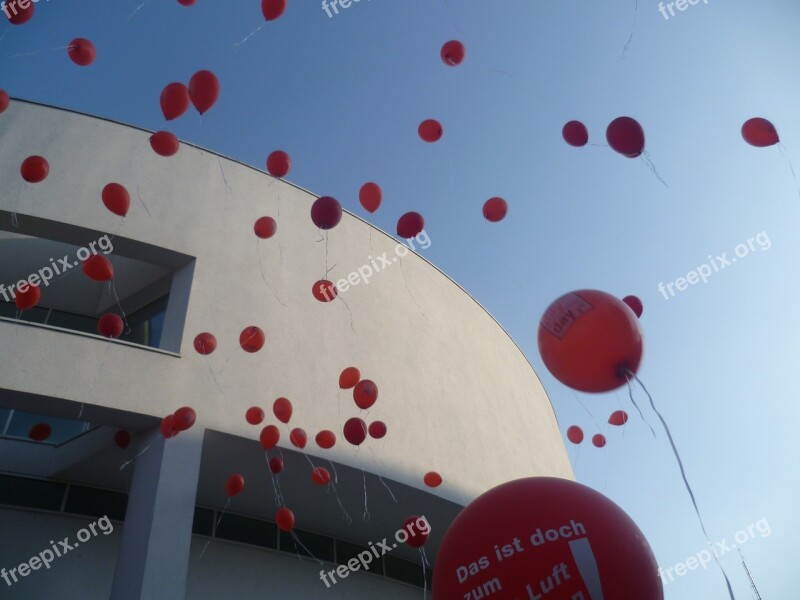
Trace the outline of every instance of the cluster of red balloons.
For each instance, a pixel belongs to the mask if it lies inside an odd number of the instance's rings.
[[[196,412],[190,407],[182,407],[170,415],[163,418],[160,429],[164,438],[167,439],[177,436],[180,432],[190,429],[196,422]]]
[[[178,82],[172,82],[163,89],[160,99],[162,113],[167,120],[173,120],[183,115],[188,110],[190,102],[201,115],[208,111],[218,100],[220,93],[220,83],[215,74],[207,70],[200,70],[192,76],[188,86]]]

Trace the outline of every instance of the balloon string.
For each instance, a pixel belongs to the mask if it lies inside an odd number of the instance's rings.
[[[363,483],[364,491],[364,502],[365,508],[364,513],[362,517],[363,520],[368,521],[372,518],[368,510],[367,499],[367,495],[366,478],[364,469],[362,468]]]
[[[216,535],[216,532],[223,517],[231,501],[231,497],[228,497],[224,508],[220,515],[212,532],[212,536]],[[212,539],[208,539],[204,547],[199,558],[202,559]]]
[[[136,459],[147,451],[155,442],[159,438],[156,438],[143,450],[137,454],[131,459],[127,461],[120,466],[120,471],[124,469],[131,463],[136,460]]]
[[[221,174],[224,182],[227,189],[232,192],[233,191],[228,182],[226,177],[221,163],[221,160],[218,156],[217,158]]]
[[[264,23],[256,29],[246,37],[238,43],[234,43],[234,46],[238,47],[245,43],[247,41],[254,35],[260,31],[266,24],[267,23]]]
[[[624,59],[626,53],[631,43],[633,38],[637,20],[638,12],[638,0],[635,0],[635,6],[633,22],[630,35],[624,47],[621,55],[621,59]]]
[[[103,372],[103,368],[109,351],[111,346],[111,342],[110,337],[107,341],[103,355],[99,366],[95,373],[91,382],[88,388],[94,390],[94,385],[97,380],[98,374]],[[81,405],[78,416],[75,418],[80,419],[84,411],[85,403],[81,401]]]
[[[392,491],[389,487],[385,482],[379,472],[377,475],[380,481],[389,493],[392,499],[395,503],[399,503],[398,502]],[[378,466],[378,461],[373,451],[373,449],[370,445],[369,449],[373,459],[373,461],[376,466],[376,470],[382,470],[382,466]]]
[[[219,391],[223,394],[223,391],[215,374],[211,365],[208,353],[205,352],[205,343],[201,341],[201,346],[203,350],[203,359],[207,366],[212,377],[212,379],[215,383]]]
[[[63,47],[49,48],[51,49],[40,50],[24,53],[19,53],[12,55],[6,55],[6,58],[12,58],[42,54],[44,53],[58,51],[71,48],[68,46],[61,46]]]
[[[424,548],[421,546],[419,549],[421,559],[423,576],[423,586],[424,594],[423,599],[426,600],[427,596],[427,569],[429,564]]]
[[[798,193],[800,196],[800,184],[798,184],[798,179],[797,179],[793,165],[788,155],[785,151],[785,146],[779,141],[778,147],[781,154],[786,160],[789,165],[791,173],[793,177],[794,182],[795,182]]]
[[[230,362],[237,352],[243,345],[251,340],[256,334],[253,332],[250,337],[245,340],[238,346],[232,351],[222,368],[218,374],[218,376],[222,374],[227,367]]]
[[[339,299],[345,306],[349,314],[349,318],[351,327],[351,330],[355,333],[353,318],[352,312],[348,304],[341,296],[342,295],[337,294],[337,299]]]
[[[12,223],[15,228],[19,227],[18,217],[17,212],[19,204],[20,196],[23,186],[19,185],[18,191],[13,212],[12,213]]]
[[[303,548],[308,555],[315,560],[321,565],[325,565],[323,561],[315,557],[313,553],[307,548],[302,543],[296,533],[292,530],[290,533],[296,545],[297,556],[299,557],[301,561],[303,560],[300,554],[299,549],[297,549],[297,545]]]
[[[153,0],[145,0],[144,2],[140,2],[142,3],[129,15],[128,20],[129,20],[136,14],[147,4]]]
[[[122,307],[120,299],[117,292],[113,277],[109,282],[109,286],[113,293],[116,300],[117,306],[122,314],[122,318],[126,328],[125,335],[130,334],[132,330],[127,320],[126,313]]]
[[[645,418],[640,408],[636,402],[634,398],[631,384],[630,380],[630,376],[635,376],[632,372],[626,369],[625,372],[627,385],[628,385],[629,396],[632,403],[638,412],[642,421],[646,423],[650,429],[654,438],[657,437],[653,428]]]
[[[140,189],[140,184],[137,183],[137,195],[140,202],[146,211],[149,217],[152,219],[152,216],[148,208],[144,202],[141,196]]]
[[[652,161],[648,152],[645,150],[643,153],[643,159],[646,164],[651,171],[656,177],[665,187],[669,188],[668,184],[662,179],[656,170],[655,166]]]
[[[260,251],[260,239],[256,238],[257,253],[261,275],[264,282],[267,287],[275,298],[282,306],[287,307],[278,296],[268,282],[265,275],[264,268]]]
[[[695,511],[703,533],[709,546],[713,545],[707,532],[701,515],[693,492],[686,475],[683,463],[681,459],[667,423],[656,407],[653,398],[639,378],[631,370],[626,370],[636,381],[641,387],[647,396],[652,408],[657,415],[661,422],[667,435],[679,467],[683,481],[691,499]],[[731,600],[735,600],[731,585],[727,575],[724,569],[718,559],[715,552],[713,552],[715,561],[724,577]]]
[[[414,296],[412,292],[408,286],[405,276],[403,262],[403,258],[398,256],[398,261],[401,267],[401,272],[404,284],[408,292],[415,304],[418,308],[423,317],[427,319],[427,317]]]

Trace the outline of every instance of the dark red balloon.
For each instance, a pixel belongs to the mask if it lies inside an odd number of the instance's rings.
[[[321,229],[326,230],[332,229],[341,222],[342,214],[342,209],[340,203],[334,198],[328,196],[324,196],[317,199],[313,204],[311,210],[311,218],[315,225]]]
[[[6,3],[4,13],[9,22],[15,25],[20,25],[29,21],[32,17],[34,13],[34,5],[32,1],[27,2],[24,8],[20,1],[21,0],[6,0]]]
[[[329,471],[323,467],[316,467],[312,470],[311,477],[312,481],[317,485],[326,485],[330,482],[331,478]]]
[[[485,219],[491,222],[499,222],[506,216],[508,209],[507,203],[503,198],[497,197],[493,197],[486,201],[483,207],[483,215]]]
[[[258,219],[254,225],[254,229],[256,236],[262,239],[269,239],[277,232],[277,223],[273,218],[266,216]]]
[[[237,495],[243,491],[245,484],[244,477],[240,474],[235,474],[230,476],[226,483],[225,490],[226,488],[226,493],[229,498]]]
[[[31,285],[28,283],[17,289],[14,300],[16,307],[20,310],[27,310],[36,306],[39,302],[41,298],[41,291],[38,285]]]
[[[165,439],[168,439],[175,436],[179,433],[174,427],[174,415],[168,415],[162,419],[161,423],[160,428],[162,435]]]
[[[122,449],[126,449],[130,444],[132,440],[132,436],[128,431],[124,430],[118,430],[115,434],[114,439],[115,443],[118,447]]]
[[[92,64],[96,57],[96,49],[92,42],[84,38],[76,38],[69,43],[68,50],[68,54],[71,60],[76,64],[80,66],[87,66]]]
[[[161,156],[166,157],[170,157],[175,155],[179,151],[180,143],[177,137],[170,132],[164,131],[160,131],[153,134],[150,138],[150,145],[155,152]]]
[[[639,319],[643,312],[643,303],[637,296],[630,295],[623,298],[622,300],[634,313]]]
[[[543,314],[538,331],[538,346],[545,366],[559,381],[576,390],[596,393],[609,391],[626,384],[626,369],[635,374],[638,369],[643,350],[642,331],[638,320],[633,313],[622,301],[607,293],[594,290],[581,290],[563,295],[551,304]]]
[[[107,209],[111,212],[119,216],[123,217],[127,215],[130,205],[130,197],[128,192],[125,187],[117,183],[109,183],[104,188],[102,192],[102,200]]]
[[[33,426],[30,430],[28,436],[31,440],[38,441],[43,441],[49,438],[52,432],[52,429],[50,425],[45,423],[40,423]]]
[[[275,519],[278,526],[282,531],[290,532],[294,529],[295,521],[295,517],[292,511],[285,507],[281,507],[276,513]]]
[[[588,131],[585,125],[579,121],[574,120],[566,123],[562,129],[562,135],[564,139],[570,146],[581,147],[586,145],[588,141]]]
[[[642,154],[645,144],[645,139],[643,130],[640,124],[631,117],[623,116],[615,119],[608,125],[606,133],[607,142],[612,149],[626,157],[631,158],[635,158]]]
[[[265,450],[268,450],[276,446],[280,439],[280,432],[275,425],[269,425],[264,427],[260,435],[260,443]]]
[[[615,411],[609,416],[608,423],[615,426],[620,426],[625,424],[628,420],[628,414],[623,410]]]
[[[332,448],[335,444],[336,440],[336,435],[332,431],[328,430],[322,430],[315,436],[315,440],[318,446],[323,449],[328,449]]]
[[[317,280],[312,286],[312,295],[317,300],[325,303],[330,302],[337,297],[338,293],[337,289],[331,281],[327,280]]]
[[[288,424],[293,414],[293,407],[291,401],[284,397],[278,397],[273,404],[273,412],[276,418],[284,424]]]
[[[265,334],[258,326],[249,326],[242,331],[239,339],[241,348],[249,353],[254,353],[260,351],[265,342]]]
[[[86,276],[95,281],[108,281],[112,279],[114,275],[114,270],[111,262],[105,255],[94,254],[83,262],[82,269]]]
[[[250,407],[246,412],[246,420],[249,424],[253,425],[257,425],[263,422],[265,415],[264,410],[259,407]]]
[[[173,428],[178,431],[184,431],[189,429],[196,423],[196,412],[190,407],[181,407],[173,414]]]
[[[380,207],[382,200],[382,191],[379,185],[373,182],[368,182],[361,187],[359,193],[359,200],[363,208],[372,214]]]
[[[213,353],[217,346],[217,341],[214,335],[208,332],[204,332],[197,335],[194,340],[194,348],[199,354],[206,355]]]
[[[368,432],[371,437],[375,439],[380,439],[384,437],[387,432],[387,427],[385,423],[381,421],[375,421],[370,423],[368,428]]]
[[[196,109],[201,115],[208,111],[218,100],[220,93],[220,84],[218,78],[210,71],[206,70],[202,70],[195,73],[192,77],[189,84],[188,89],[189,98]]]
[[[305,431],[301,428],[294,428],[290,433],[290,441],[296,448],[303,449],[307,444],[307,435]]]
[[[423,141],[431,143],[438,141],[443,136],[443,129],[441,124],[436,120],[432,119],[428,119],[419,124],[418,130],[418,134]]]
[[[374,405],[378,397],[378,387],[372,380],[362,380],[353,388],[353,397],[356,405],[360,408],[365,410]]]
[[[183,5],[184,6],[193,6],[196,2],[196,0],[177,0],[179,4]]]
[[[4,90],[0,89],[0,114],[6,111],[10,104],[10,99],[8,93]]]
[[[360,381],[361,375],[359,370],[355,367],[346,367],[341,373],[339,379],[339,387],[342,389],[349,389],[354,387]]]
[[[291,158],[285,151],[279,150],[274,151],[268,156],[266,164],[268,172],[273,176],[277,178],[285,177],[289,172],[291,168]]]
[[[440,53],[441,58],[444,63],[449,66],[457,66],[465,59],[465,47],[459,40],[452,40],[445,43],[442,47]]]
[[[44,157],[36,155],[27,157],[21,164],[20,171],[22,178],[29,183],[37,183],[42,181],[49,175],[49,163]]]
[[[183,115],[188,109],[191,102],[188,89],[185,85],[179,82],[174,82],[169,84],[163,89],[160,100],[162,113],[167,120],[173,120]]]
[[[357,446],[364,442],[367,436],[368,429],[366,424],[361,418],[353,417],[344,423],[343,433],[346,440],[353,445]]]
[[[430,532],[430,527],[425,518],[417,516],[410,516],[403,524],[401,528],[407,536],[405,543],[414,548],[421,548],[426,542]],[[422,521],[422,525],[420,525],[419,521]]]
[[[592,438],[592,442],[595,447],[601,448],[605,446],[606,444],[606,439],[604,435],[600,434],[595,434]]]
[[[262,13],[265,20],[270,21],[279,18],[285,11],[287,4],[287,0],[262,0]]]
[[[438,487],[443,482],[441,475],[436,472],[432,471],[426,473],[423,478],[424,483],[429,487],[434,488]]]
[[[123,333],[124,327],[123,319],[118,315],[114,313],[107,313],[102,315],[98,321],[98,333],[102,336],[108,338],[118,338]]]
[[[414,212],[407,212],[398,219],[396,231],[399,237],[407,239],[414,237],[424,230],[424,219],[421,214]]]
[[[741,132],[743,139],[749,144],[755,147],[767,147],[777,144],[780,140],[776,129],[772,123],[766,119],[762,118],[751,118],[743,124]]]
[[[269,460],[269,465],[270,471],[274,474],[278,474],[284,470],[284,462],[282,458],[277,456],[273,457]]]
[[[567,437],[569,441],[576,445],[581,443],[584,438],[584,434],[582,430],[579,426],[573,425],[568,428],[567,433]]]

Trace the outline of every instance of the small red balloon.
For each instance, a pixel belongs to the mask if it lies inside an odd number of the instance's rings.
[[[196,412],[190,407],[182,407],[176,411],[173,416],[173,428],[178,431],[184,431],[189,429],[196,423]]]
[[[430,527],[426,519],[418,516],[413,516],[406,519],[401,529],[408,535],[405,543],[414,548],[421,548],[426,542],[430,532]],[[421,520],[424,525],[419,525]]]
[[[112,263],[106,256],[96,254],[91,256],[83,262],[82,269],[86,276],[95,281],[108,281],[112,279],[114,275],[114,271]]]
[[[311,210],[311,218],[315,225],[321,229],[326,230],[332,229],[341,222],[342,214],[342,208],[339,202],[335,199],[329,196],[324,196],[317,199],[313,204]]]
[[[368,432],[371,437],[375,439],[380,439],[384,437],[387,432],[387,427],[385,423],[381,421],[375,421],[370,423],[368,428]]]
[[[372,380],[361,380],[355,387],[353,391],[353,397],[356,405],[360,408],[365,410],[374,405],[378,397],[378,387]]]
[[[280,432],[275,425],[269,425],[264,427],[260,435],[260,443],[265,450],[268,450],[276,446],[280,439]]]
[[[125,217],[129,211],[130,203],[130,197],[128,192],[125,187],[117,183],[109,183],[104,188],[102,192],[102,200],[107,209],[111,212],[119,216]]]
[[[290,442],[296,447],[300,449],[304,449],[307,443],[307,435],[305,431],[301,428],[294,428],[290,433]]]
[[[132,436],[128,431],[124,430],[118,430],[115,434],[114,439],[115,443],[118,447],[122,449],[126,449],[130,444],[132,440]]]
[[[41,291],[38,285],[25,284],[24,289],[17,289],[15,296],[15,305],[20,310],[27,310],[36,306],[39,302],[41,298]]]
[[[346,440],[353,445],[357,446],[364,442],[367,436],[368,429],[366,424],[361,418],[353,417],[344,424],[343,433]]]
[[[246,412],[246,420],[249,424],[253,425],[257,425],[263,422],[265,415],[264,410],[259,407],[250,407]]]
[[[630,117],[624,116],[615,119],[608,125],[606,133],[607,142],[612,149],[626,157],[631,158],[635,158],[642,154],[645,144],[645,139],[643,130],[640,124],[634,119]]]
[[[10,104],[10,99],[8,93],[4,90],[0,89],[0,114],[6,111]]]
[[[329,471],[323,467],[316,467],[312,470],[311,477],[312,481],[316,484],[321,486],[326,485],[330,482],[331,478]]]
[[[265,20],[270,21],[279,18],[285,11],[287,4],[287,0],[262,0],[262,13]]]
[[[258,219],[254,226],[254,231],[257,237],[261,239],[268,239],[275,235],[277,228],[277,223],[273,218],[266,216]]]
[[[235,474],[230,476],[226,483],[225,490],[226,488],[226,493],[229,498],[233,497],[239,494],[243,491],[245,484],[244,477],[240,474]]]
[[[328,449],[332,448],[335,444],[336,440],[336,435],[332,431],[328,430],[322,430],[315,436],[315,440],[318,446],[323,449]]]
[[[269,465],[270,471],[274,474],[278,474],[284,470],[284,462],[282,458],[278,456],[272,457],[269,461]]]
[[[567,433],[567,437],[569,441],[576,445],[581,443],[584,438],[584,434],[582,430],[579,426],[573,425],[568,428]]]
[[[630,295],[623,298],[622,300],[634,313],[639,319],[643,312],[643,303],[637,296]]]
[[[208,332],[204,332],[197,335],[194,340],[194,347],[197,352],[202,355],[208,355],[214,352],[217,346],[217,341],[214,335]]]
[[[438,141],[443,136],[443,129],[440,123],[432,118],[424,121],[419,125],[418,132],[421,139],[426,142],[431,143]]]
[[[293,513],[290,509],[283,507],[278,510],[275,517],[276,523],[280,529],[287,532],[291,532],[294,528],[295,522],[295,517]]]
[[[118,338],[123,333],[124,327],[123,319],[118,315],[114,313],[107,313],[102,315],[98,321],[98,333],[102,336],[108,338]]]
[[[43,156],[34,155],[26,158],[21,164],[20,171],[22,178],[29,183],[38,183],[44,180],[49,175],[49,163]]]
[[[338,293],[337,289],[331,281],[322,279],[315,282],[312,286],[312,295],[317,300],[324,303],[330,302],[337,297]]]
[[[424,230],[424,219],[421,214],[412,211],[406,213],[399,218],[396,230],[399,237],[407,239],[415,237]]]
[[[382,191],[379,185],[373,182],[368,182],[362,186],[359,192],[359,200],[363,208],[372,214],[380,207],[382,200]]]
[[[483,215],[485,219],[491,222],[499,222],[506,216],[508,209],[507,203],[503,198],[497,197],[493,197],[486,201],[483,207]]]
[[[179,82],[174,82],[169,84],[163,89],[160,100],[162,112],[166,120],[173,120],[183,115],[188,109],[191,102],[188,89],[185,85]]]
[[[443,481],[441,476],[439,473],[431,471],[425,474],[423,480],[425,484],[429,487],[434,488],[438,487]]]
[[[355,367],[348,367],[342,371],[339,378],[339,387],[342,389],[349,389],[354,387],[360,381],[361,375],[359,370]]]
[[[576,147],[581,147],[586,145],[588,141],[588,131],[586,127],[582,122],[573,120],[566,123],[562,129],[562,136],[569,145]]]
[[[268,172],[274,177],[279,178],[285,177],[289,172],[291,168],[291,158],[287,152],[280,150],[273,151],[268,157],[266,164]]]
[[[188,89],[189,98],[196,109],[201,115],[208,111],[218,100],[220,93],[220,84],[218,78],[210,71],[206,70],[202,70],[195,73],[192,77],[189,84]]]
[[[284,397],[278,397],[273,404],[273,412],[276,418],[284,424],[288,424],[293,413],[293,407],[291,401]]]
[[[260,351],[265,342],[265,335],[263,331],[256,326],[249,326],[242,331],[240,335],[240,344],[243,350],[249,353],[254,353]]]
[[[92,42],[84,38],[76,38],[69,43],[68,50],[68,54],[71,60],[76,64],[80,66],[87,66],[92,64],[96,57],[96,49]]]
[[[150,136],[150,145],[155,152],[161,156],[166,157],[170,157],[175,155],[179,151],[180,143],[177,137],[169,131],[159,131]]]
[[[461,64],[465,57],[465,47],[459,40],[452,40],[445,43],[442,47],[440,53],[441,58],[444,63],[449,66],[456,66]]]
[[[592,444],[598,448],[603,448],[606,444],[606,439],[604,435],[600,434],[595,434],[592,438]]]
[[[615,411],[609,416],[608,423],[615,426],[620,426],[625,424],[628,420],[628,414],[623,410]]]
[[[52,432],[52,429],[50,425],[45,423],[40,423],[33,426],[30,430],[28,436],[31,440],[38,441],[43,441],[49,438]]]
[[[749,144],[755,147],[767,147],[777,144],[780,140],[776,129],[772,123],[766,119],[762,118],[751,118],[743,124],[741,132],[743,139]]]

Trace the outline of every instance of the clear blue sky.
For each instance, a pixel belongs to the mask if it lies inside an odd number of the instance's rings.
[[[610,443],[603,449],[569,447],[578,479],[609,495],[639,523],[663,568],[703,550],[705,543],[664,434],[655,439],[631,408],[625,390],[600,396],[574,393],[548,375],[537,353],[536,330],[541,313],[554,298],[573,289],[598,288],[620,296],[636,294],[644,301],[645,358],[639,373],[671,426],[712,539],[732,545],[735,533],[765,518],[772,532],[741,545],[763,597],[781,600],[796,597],[797,569],[787,567],[800,537],[797,390],[793,379],[800,343],[796,258],[800,255],[800,197],[787,162],[778,148],[754,149],[741,141],[740,126],[751,116],[771,119],[800,174],[800,4],[795,0],[703,0],[665,21],[654,0],[634,0],[557,2],[438,0],[362,0],[330,19],[314,0],[289,0],[288,12],[238,47],[233,46],[263,23],[258,0],[200,0],[189,9],[172,0],[150,0],[132,17],[141,0],[40,0],[33,22],[0,33],[0,85],[13,96],[70,108],[153,129],[166,127],[157,102],[163,86],[205,68],[216,72],[223,87],[219,103],[201,120],[193,110],[167,127],[180,137],[261,168],[269,151],[284,148],[294,159],[289,179],[320,195],[332,195],[362,217],[356,191],[369,179],[384,187],[384,207],[369,220],[390,233],[403,211],[422,211],[432,245],[423,255],[462,285],[511,333],[541,375],[563,430],[576,423],[591,435],[616,407],[633,415],[624,431],[606,431]],[[643,125],[652,162],[669,187],[662,185],[642,160],[628,160],[601,146],[570,148],[561,140],[561,126],[575,118],[587,124],[591,143],[603,144],[607,122],[620,115],[631,115]],[[667,301],[656,289],[738,245],[764,230],[771,243]],[[666,599],[727,598],[719,572],[693,571],[666,586]],[[86,69],[73,65],[60,48],[77,36],[90,38],[98,48],[97,63]],[[467,46],[467,60],[459,68],[444,67],[437,54],[442,43],[456,37]],[[752,597],[736,552],[721,557],[739,598]],[[509,200],[509,216],[492,225],[481,218],[482,202],[497,194]],[[446,134],[436,145],[417,139],[417,124],[429,116],[441,120]],[[632,29],[635,35],[623,60],[620,53]],[[644,416],[656,427],[658,421],[648,408]]]

